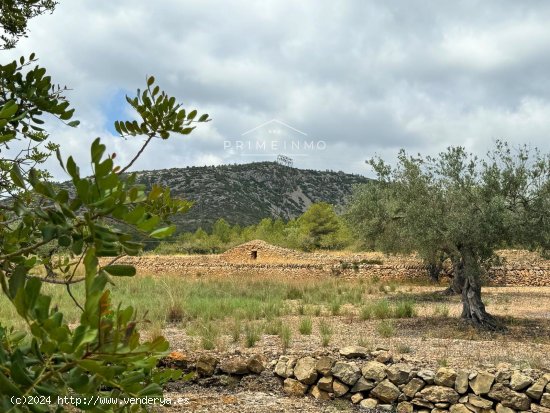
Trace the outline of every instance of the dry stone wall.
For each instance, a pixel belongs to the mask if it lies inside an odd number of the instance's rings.
[[[272,246],[262,241],[258,243],[248,243],[220,255],[184,256],[147,255],[136,257],[126,257],[118,262],[135,265],[141,274],[170,274],[191,276],[204,275],[226,275],[248,273],[261,276],[275,276],[297,278],[327,276],[377,278],[383,280],[417,280],[426,279],[427,273],[421,261],[412,256],[385,256],[379,253],[359,254],[307,254]],[[498,252],[505,262],[501,265],[490,268],[486,276],[488,284],[498,286],[550,286],[550,260],[541,259],[537,254],[515,250]],[[257,251],[259,257],[255,260],[250,258],[250,251]]]
[[[319,400],[346,399],[367,411],[407,413],[411,412],[450,413],[511,413],[523,411],[543,413],[550,413],[550,373],[537,370],[514,370],[505,365],[486,370],[457,370],[445,367],[434,370],[401,362],[394,362],[392,354],[385,349],[370,351],[363,347],[353,346],[340,349],[339,357],[327,356],[305,356],[297,357],[284,355],[269,362],[260,355],[230,357],[220,360],[211,355],[201,355],[195,360],[191,360],[181,353],[174,353],[163,361],[163,365],[180,368],[187,372],[194,372],[197,378],[220,376],[239,379],[249,374],[267,374],[276,376],[284,392],[290,396],[299,397],[312,397]]]

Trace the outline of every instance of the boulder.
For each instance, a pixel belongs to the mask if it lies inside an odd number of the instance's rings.
[[[334,380],[332,386],[333,388],[333,392],[335,397],[340,397],[347,393],[349,391],[349,387],[340,381],[338,380]]]
[[[248,364],[246,359],[242,357],[234,357],[227,359],[223,360],[220,364],[220,370],[226,374],[239,375],[244,375],[249,373]]]
[[[375,382],[379,382],[383,380],[386,376],[386,366],[380,362],[374,361],[370,361],[364,365],[361,371],[364,378],[370,380],[374,380]]]
[[[308,388],[308,386],[302,383],[297,380],[290,378],[285,378],[283,385],[283,391],[287,394],[291,396],[299,397],[304,396]]]
[[[455,381],[455,389],[459,394],[463,394],[467,393],[469,387],[469,383],[468,376],[469,376],[468,371],[464,370],[458,370],[457,375]]]
[[[497,400],[501,402],[503,406],[511,408],[517,410],[528,410],[530,406],[530,401],[529,397],[522,393],[519,393],[514,391],[500,383],[495,383],[488,394],[490,398]]]
[[[392,382],[387,379],[385,379],[372,389],[370,395],[374,397],[383,402],[390,403],[394,402],[399,396],[401,392],[398,387],[393,384]]]
[[[388,379],[394,384],[399,385],[407,383],[411,374],[411,370],[412,370],[411,366],[403,363],[398,363],[393,365],[386,369],[386,374]]]
[[[316,360],[312,357],[303,357],[298,360],[294,368],[294,375],[297,380],[305,384],[313,384],[317,380],[318,374],[316,368]]]
[[[274,369],[275,374],[283,378],[290,378],[293,374],[294,367],[296,363],[296,358],[285,356],[280,356],[280,357]]]
[[[368,356],[370,351],[366,348],[361,346],[348,346],[343,348],[339,351],[340,355],[346,358],[364,358]]]
[[[457,392],[454,389],[442,386],[432,385],[426,387],[420,391],[421,396],[425,399],[433,403],[437,403],[441,402],[454,404],[458,402],[459,396]]]
[[[402,392],[409,398],[413,398],[416,394],[418,392],[424,388],[426,384],[423,380],[417,377],[415,377],[408,383],[402,388]]]
[[[453,369],[445,367],[442,367],[437,370],[434,380],[434,383],[437,385],[449,387],[455,387],[455,383],[457,375],[457,372]]]
[[[331,357],[325,356],[318,358],[316,365],[316,369],[318,373],[324,376],[328,376],[331,375],[331,371],[334,364],[334,360]]]
[[[198,375],[202,377],[208,377],[213,375],[219,362],[217,358],[208,354],[202,354],[198,359],[195,367]]]
[[[490,390],[496,376],[485,371],[481,371],[470,381],[470,386],[476,395],[481,395],[489,393]]]
[[[332,368],[332,374],[339,379],[345,384],[353,386],[358,380],[361,376],[361,371],[354,362],[347,362],[337,361]]]
[[[518,371],[515,371],[511,376],[510,383],[510,387],[511,389],[516,391],[520,391],[526,388],[532,384],[534,380],[530,377]]]
[[[428,384],[434,384],[435,374],[432,370],[425,369],[421,369],[417,374],[418,378],[419,377]]]
[[[332,390],[333,382],[333,378],[332,376],[328,376],[326,377],[321,377],[318,382],[317,386],[320,390],[325,391],[329,393],[332,393],[333,389]]]
[[[541,406],[545,407],[550,408],[550,393],[544,393],[541,398],[540,403]]]
[[[258,354],[253,354],[255,355],[250,356],[247,361],[247,367],[250,372],[258,374],[265,370],[265,362],[262,356]]]
[[[364,377],[360,377],[359,379],[352,388],[350,392],[354,393],[365,391],[368,391],[374,388],[376,384],[374,381],[365,379]]]

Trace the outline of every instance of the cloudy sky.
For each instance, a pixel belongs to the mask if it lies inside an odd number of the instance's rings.
[[[550,151],[550,3],[532,0],[466,1],[414,0],[357,1],[284,0],[260,1],[106,0],[61,0],[54,14],[32,20],[30,38],[21,41],[17,49],[3,56],[35,52],[55,81],[71,87],[70,98],[82,123],[77,130],[53,122],[50,126],[53,139],[63,144],[63,151],[87,163],[89,142],[100,135],[123,160],[132,157],[142,141],[123,140],[115,135],[111,122],[135,116],[126,108],[124,96],[144,85],[146,75],[154,74],[160,86],[189,107],[210,114],[213,120],[190,135],[156,142],[136,165],[136,170],[272,160],[280,153],[293,157],[296,167],[339,170],[370,175],[364,160],[377,153],[391,161],[401,146],[412,152],[434,153],[450,145],[464,145],[474,152],[483,152],[500,137],[515,143],[529,143]],[[256,146],[258,142],[267,142],[267,148]],[[50,167],[61,178],[58,168]]]

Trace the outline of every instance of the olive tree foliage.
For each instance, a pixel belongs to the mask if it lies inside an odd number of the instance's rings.
[[[377,174],[377,180],[356,188],[346,214],[356,234],[372,247],[391,252],[415,252],[428,261],[439,255],[450,258],[460,272],[460,288],[463,306],[462,317],[478,326],[496,329],[498,322],[486,311],[482,301],[480,279],[484,265],[495,258],[495,250],[508,246],[521,246],[547,254],[550,248],[550,157],[526,146],[514,149],[500,140],[483,160],[458,147],[452,147],[435,157],[409,156],[403,150],[399,154],[395,168],[378,158],[367,161]]]
[[[0,280],[2,305],[12,305],[27,328],[19,330],[0,325],[0,412],[65,410],[63,406],[57,406],[57,396],[103,396],[120,398],[127,397],[162,396],[162,382],[179,376],[175,371],[156,371],[157,360],[168,350],[168,342],[162,336],[147,342],[140,338],[136,308],[112,305],[111,291],[107,288],[119,276],[134,276],[134,267],[115,263],[120,256],[138,254],[143,246],[120,228],[132,227],[151,237],[162,238],[173,233],[175,227],[168,222],[172,214],[186,212],[190,206],[189,202],[171,198],[169,190],[156,186],[148,191],[136,181],[129,168],[152,139],[168,139],[172,133],[189,135],[197,122],[208,122],[208,115],[197,116],[197,110],[186,111],[176,100],[160,90],[152,76],[147,79],[146,89],[126,101],[136,112],[138,120],[115,122],[115,128],[124,139],[145,139],[143,146],[127,165],[116,165],[116,154],[110,154],[98,137],[90,146],[91,176],[83,176],[73,158],[64,159],[59,147],[51,143],[44,127],[44,118],[53,116],[73,128],[79,124],[72,119],[74,111],[63,94],[64,89],[53,84],[45,69],[37,65],[35,55],[0,65],[0,197]],[[59,284],[82,311],[78,326],[69,326],[62,313],[51,306],[52,297],[43,292],[43,283]],[[50,182],[47,172],[40,170],[40,165],[51,155],[55,155],[70,179],[71,189]],[[137,404],[132,406],[81,398],[75,408],[93,411],[134,411],[142,408]],[[77,283],[84,283],[85,297],[74,297],[70,287]],[[21,30],[8,33],[17,37],[24,33],[24,23]],[[35,397],[32,404],[24,403],[24,397]],[[43,2],[18,2],[12,4],[34,4]],[[14,18],[33,16],[24,13]],[[10,20],[3,15],[2,24]]]

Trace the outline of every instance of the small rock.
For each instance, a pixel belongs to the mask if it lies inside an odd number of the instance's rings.
[[[457,375],[455,381],[455,390],[460,394],[464,394],[468,391],[469,385],[468,372],[465,370],[458,370]]]
[[[316,369],[318,373],[324,376],[327,376],[331,375],[331,370],[334,364],[334,360],[331,357],[325,356],[318,358],[316,365]]]
[[[529,386],[533,383],[533,379],[529,376],[525,375],[518,371],[515,371],[511,376],[510,382],[510,386],[513,390],[517,391],[521,391]]]
[[[391,403],[395,401],[400,395],[400,390],[392,382],[387,379],[385,379],[372,389],[370,394],[380,400],[387,403]]]
[[[247,361],[247,367],[250,372],[258,374],[265,370],[265,362],[262,356],[258,354],[253,354],[255,355],[250,356]]]
[[[329,393],[332,393],[333,380],[333,376],[328,376],[326,377],[321,377],[318,382],[317,385],[318,386],[320,390],[325,391]]]
[[[478,373],[474,379],[470,381],[470,386],[476,395],[488,394],[494,381],[495,377],[494,375],[484,371]]]
[[[531,411],[535,413],[550,413],[550,408],[543,407],[533,403],[531,405]]]
[[[374,388],[376,384],[374,381],[365,379],[364,377],[360,377],[359,379],[352,388],[351,391],[353,393],[365,391],[368,391]]]
[[[341,356],[348,358],[364,358],[368,356],[370,351],[366,348],[361,346],[348,346],[343,348],[339,350],[339,352]]]
[[[412,404],[416,406],[425,407],[431,409],[435,408],[434,407],[434,404],[428,401],[421,398],[415,398],[411,400],[411,404]]]
[[[500,383],[495,383],[488,394],[490,398],[497,400],[501,402],[503,406],[511,408],[517,410],[528,410],[530,406],[530,401],[529,397],[522,393],[519,393],[514,391]]]
[[[283,391],[289,395],[299,397],[304,396],[308,388],[308,386],[302,383],[297,380],[290,378],[285,378],[283,385]]]
[[[374,409],[376,408],[378,404],[378,400],[372,398],[368,398],[363,400],[360,402],[360,407],[364,409]]]
[[[393,383],[397,385],[403,384],[408,382],[411,371],[411,366],[403,363],[398,363],[393,365],[386,369],[386,373],[389,380]]]
[[[452,405],[449,410],[450,412],[451,413],[471,413],[471,411],[463,404],[455,404],[457,405]]]
[[[502,383],[509,381],[511,378],[511,372],[507,370],[500,370],[495,373],[495,382]]]
[[[391,363],[393,359],[393,357],[392,353],[388,351],[382,350],[383,351],[378,351],[371,353],[374,357],[376,361],[383,363]]]
[[[413,405],[409,402],[405,401],[398,403],[396,410],[397,413],[413,413],[414,409],[413,410]]]
[[[419,377],[423,380],[428,384],[434,384],[435,374],[433,371],[426,369],[421,369],[417,374],[418,378]]]
[[[444,402],[453,404],[458,402],[459,396],[457,392],[453,389],[446,387],[433,385],[427,387],[420,391],[423,398],[433,403]]]
[[[305,384],[312,384],[316,381],[318,376],[316,368],[316,360],[312,357],[303,357],[298,360],[294,368],[294,375],[296,379]]]
[[[238,375],[244,375],[250,372],[249,371],[247,365],[247,360],[242,357],[236,357],[232,358],[223,360],[220,364],[220,370],[225,373],[229,374]]]
[[[480,397],[480,396],[470,394],[468,398],[468,402],[473,406],[483,409],[491,409],[493,405],[493,401],[485,399]]]
[[[345,384],[353,386],[358,380],[361,376],[361,371],[354,362],[345,362],[337,361],[332,368],[332,374],[339,379]]]
[[[319,389],[318,386],[313,386],[310,391],[311,396],[319,400],[330,400],[331,398],[328,392],[324,391]]]
[[[548,381],[544,375],[537,380],[536,380],[532,386],[528,388],[525,392],[528,396],[536,400],[540,400],[544,391],[545,386],[547,385]]]
[[[283,378],[290,378],[293,374],[294,367],[296,363],[296,358],[285,356],[281,356],[275,366],[274,370],[275,374]]]
[[[449,387],[455,387],[455,382],[457,375],[456,371],[453,369],[445,367],[442,367],[437,370],[434,381],[434,384]]]
[[[498,403],[496,407],[496,413],[515,413],[515,411],[509,408],[504,406],[500,403]]]
[[[386,366],[380,362],[374,361],[370,361],[363,366],[362,370],[362,374],[365,379],[374,380],[375,382],[379,382],[383,380],[386,376]]]
[[[550,408],[550,393],[544,393],[541,398],[540,403],[541,406],[545,407]]]
[[[196,363],[196,370],[198,375],[202,377],[207,377],[213,375],[218,364],[218,359],[208,354],[204,354],[199,357]]]
[[[416,395],[417,391],[418,392],[424,388],[426,384],[422,379],[415,377],[408,383],[403,387],[402,391],[407,397],[412,398]]]
[[[334,392],[335,397],[340,397],[347,393],[349,391],[349,387],[340,381],[338,380],[334,380],[332,385],[333,389],[333,394]]]
[[[364,398],[362,394],[360,393],[356,393],[351,396],[351,401],[353,404],[357,404],[363,400]]]

